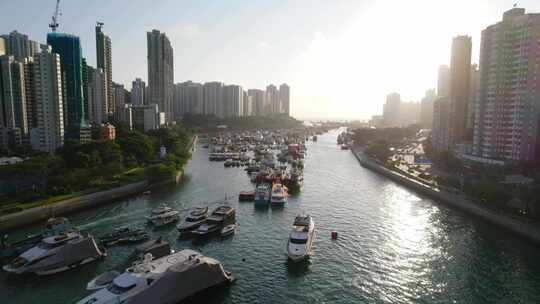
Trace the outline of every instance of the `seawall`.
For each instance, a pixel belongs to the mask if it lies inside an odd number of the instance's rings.
[[[478,205],[466,198],[466,196],[460,193],[453,193],[443,190],[434,187],[408,177],[404,175],[386,168],[375,162],[353,148],[351,150],[362,166],[378,173],[425,196],[444,204],[457,209],[510,231],[522,237],[540,244],[540,225],[536,225],[486,208]]]
[[[27,209],[16,213],[10,214],[0,217],[0,232],[6,231],[11,229],[38,222],[44,222],[50,217],[63,215],[74,212],[94,207],[144,191],[149,187],[147,181],[142,181],[111,189],[84,195],[48,205]]]

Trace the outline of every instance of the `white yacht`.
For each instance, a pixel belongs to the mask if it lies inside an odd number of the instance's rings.
[[[192,231],[196,229],[202,224],[206,222],[208,215],[208,206],[203,208],[196,208],[191,211],[183,223],[177,225],[177,229],[181,234],[188,234]]]
[[[280,183],[274,183],[272,187],[271,195],[270,200],[271,205],[282,205],[286,203],[287,202],[288,194],[288,190],[285,186]]]
[[[312,252],[312,246],[314,241],[315,235],[314,223],[312,218],[308,215],[298,215],[295,219],[293,225],[289,238],[287,245],[287,256],[293,261],[300,261],[310,256]]]
[[[19,256],[3,267],[5,271],[16,274],[33,273],[40,275],[45,275],[52,274],[74,268],[91,262],[105,256],[105,253],[100,250],[92,236],[84,236],[78,232],[73,231],[65,234],[52,236],[44,238],[39,244],[24,252]]]
[[[111,282],[92,294],[80,300],[77,304],[102,304],[125,303],[135,304],[140,303],[151,303],[155,304],[176,303],[201,291],[216,285],[232,281],[231,273],[225,272],[220,262],[214,259],[202,255],[195,251],[187,249],[153,260],[151,254],[147,254],[143,260],[135,264],[123,273],[115,277]]]

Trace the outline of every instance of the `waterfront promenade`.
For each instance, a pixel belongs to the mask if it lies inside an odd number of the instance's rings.
[[[351,150],[362,166],[385,176],[390,179],[437,201],[489,222],[519,235],[525,238],[540,244],[540,224],[535,222],[529,222],[525,219],[518,219],[505,214],[500,213],[477,204],[473,202],[461,193],[448,191],[433,186],[426,183],[389,169],[379,164],[361,152],[358,147],[353,147]]]

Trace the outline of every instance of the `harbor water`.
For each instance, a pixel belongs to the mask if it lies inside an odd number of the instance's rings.
[[[197,147],[186,170],[186,177],[181,185],[155,190],[152,194],[135,196],[94,210],[71,215],[69,220],[78,227],[95,235],[103,234],[120,225],[146,227],[152,238],[163,236],[176,250],[191,248],[218,259],[238,279],[231,285],[205,293],[192,301],[207,303],[540,303],[540,248],[504,231],[423,197],[362,167],[349,150],[342,150],[336,144],[337,130],[318,137],[318,142],[308,142],[304,173],[304,185],[300,193],[293,195],[283,208],[258,209],[250,202],[238,202],[237,196],[240,191],[254,189],[243,168],[224,168],[223,162],[209,162],[207,149]],[[85,290],[86,283],[99,274],[123,264],[135,246],[110,247],[106,259],[67,272],[45,277],[15,277],[0,273],[0,303],[72,303],[90,293]],[[226,239],[216,238],[203,243],[176,240],[178,233],[174,227],[157,230],[147,227],[145,218],[153,208],[164,202],[181,211],[182,220],[190,207],[203,206],[215,207],[228,195],[229,204],[236,208],[238,228],[235,235]],[[316,237],[314,254],[307,263],[294,264],[287,261],[285,250],[288,234],[297,213],[309,213],[315,221]],[[41,226],[33,226],[13,232],[9,237],[14,240],[39,231]],[[340,235],[336,241],[331,238],[332,229]]]

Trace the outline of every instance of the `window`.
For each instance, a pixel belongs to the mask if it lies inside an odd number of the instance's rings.
[[[305,244],[307,243],[307,239],[299,239],[291,238],[290,241],[291,243],[296,244]]]
[[[121,287],[115,284],[110,284],[107,288],[108,291],[114,294],[118,294],[117,295],[124,293],[128,291],[136,286],[135,284],[125,287]]]

